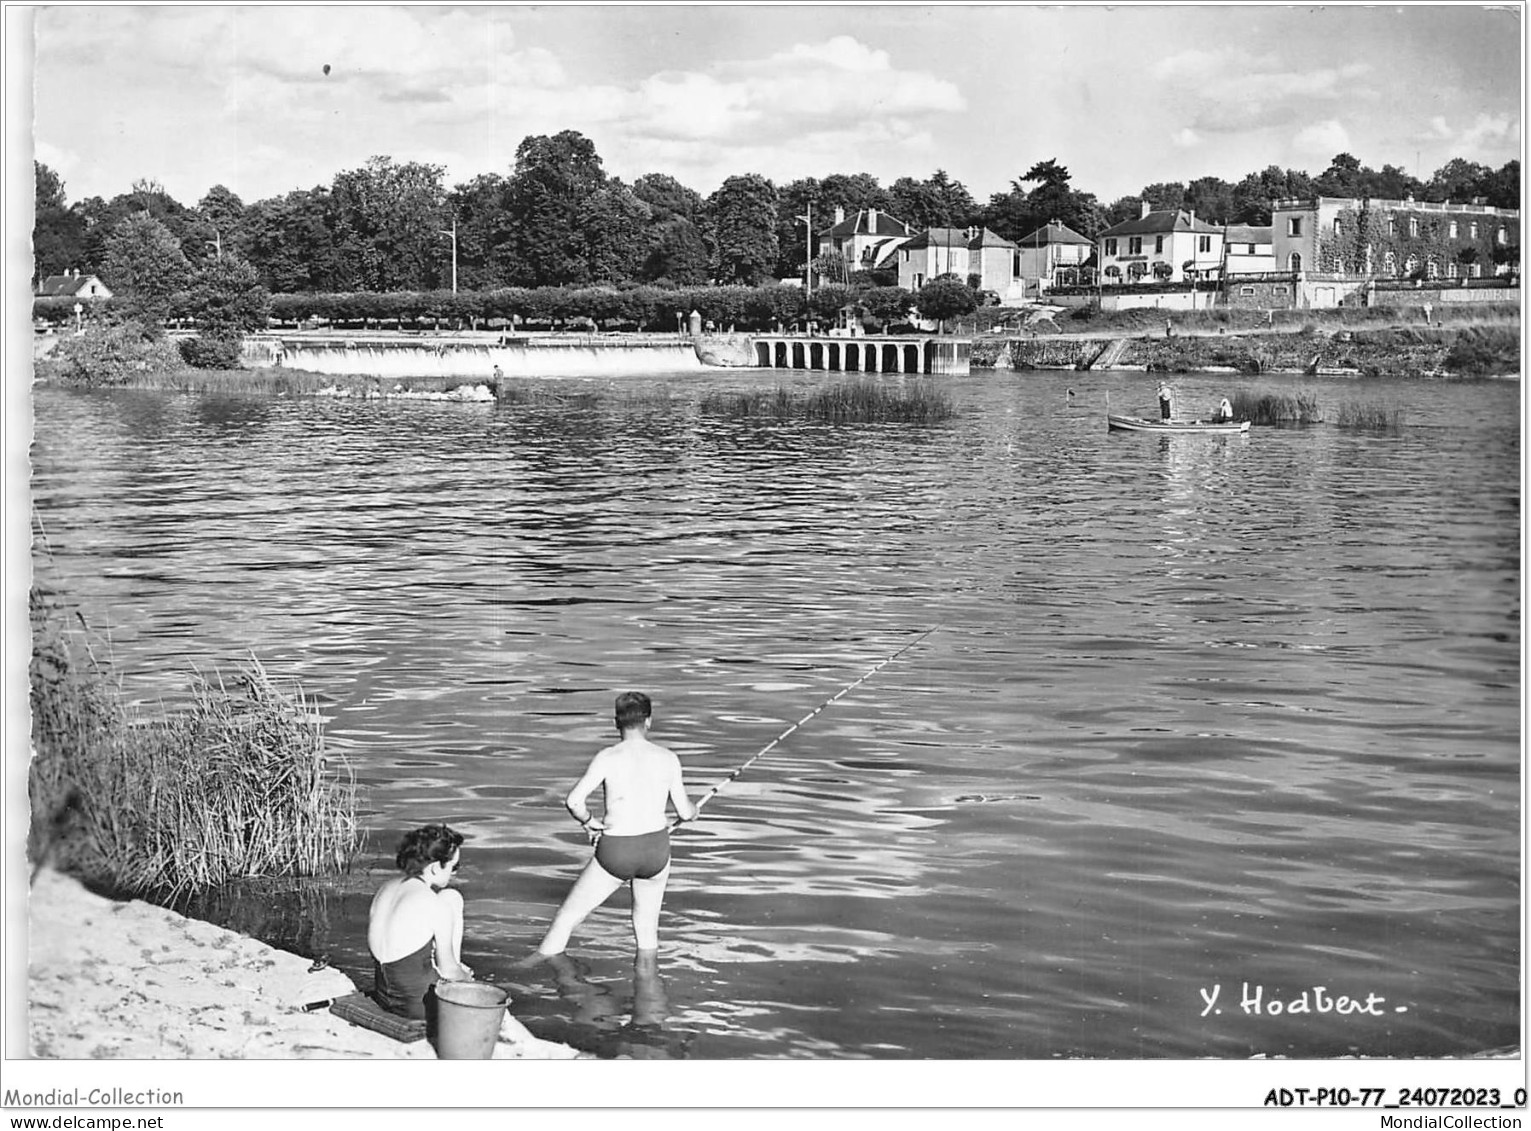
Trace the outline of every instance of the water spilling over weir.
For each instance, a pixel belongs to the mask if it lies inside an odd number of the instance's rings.
[[[595,376],[616,373],[654,374],[702,368],[693,342],[674,338],[603,340],[585,336],[542,339],[418,339],[356,335],[319,338],[257,337],[247,339],[244,352],[245,364],[257,367],[282,367],[329,375],[389,378],[457,378],[484,382],[503,377]]]
[[[653,335],[434,336],[330,335],[258,335],[245,339],[243,364],[257,368],[280,367],[339,377],[419,378],[491,382],[503,377],[552,377],[661,374],[703,368],[718,362],[762,367],[849,372],[959,375],[968,372],[968,340],[920,337],[835,339],[769,334],[747,336],[730,351],[720,341]]]

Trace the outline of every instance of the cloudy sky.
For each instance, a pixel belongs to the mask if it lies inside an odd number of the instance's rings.
[[[1075,186],[1108,202],[1153,182],[1217,175],[1231,180],[1271,164],[1319,173],[1343,150],[1374,167],[1392,163],[1425,177],[1454,155],[1496,166],[1520,154],[1522,28],[1519,10],[1471,6],[1314,6],[728,5],[614,6],[58,6],[37,10],[33,26],[35,156],[63,176],[69,201],[126,192],[136,178],[154,178],[187,205],[221,182],[249,201],[321,183],[377,154],[444,165],[449,185],[486,172],[508,172],[523,137],[574,128],[592,139],[608,173],[627,179],[663,171],[706,194],[732,173],[759,172],[780,183],[804,176],[869,171],[884,183],[944,169],[983,202],[1040,159],[1054,158],[1072,170]]]

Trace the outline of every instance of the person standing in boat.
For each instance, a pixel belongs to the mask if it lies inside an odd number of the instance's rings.
[[[626,691],[615,699],[615,721],[621,740],[597,753],[566,799],[566,808],[595,840],[595,854],[580,874],[539,945],[536,958],[548,958],[563,952],[574,929],[624,883],[632,887],[632,926],[638,952],[658,950],[658,918],[670,870],[670,851],[666,802],[672,803],[681,821],[695,820],[699,811],[687,795],[680,761],[673,752],[648,740],[653,707],[647,694]],[[604,814],[599,819],[590,813],[586,800],[596,788],[604,788]]]
[[[1165,381],[1159,381],[1157,391],[1162,421],[1169,421],[1173,418],[1174,402],[1174,391]]]
[[[1219,422],[1230,423],[1234,422],[1234,410],[1228,398],[1225,397],[1221,399],[1218,409],[1216,418]]]

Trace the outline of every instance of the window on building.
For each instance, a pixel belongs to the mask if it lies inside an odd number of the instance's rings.
[[[1404,261],[1404,273],[1405,277],[1413,277],[1416,273],[1418,269],[1418,262],[1415,256],[1411,255]]]
[[[1341,235],[1341,221],[1339,217],[1334,217],[1332,224],[1332,230],[1334,235]]]
[[[1247,254],[1252,256],[1256,254],[1256,244],[1251,243],[1247,245]]]
[[[920,273],[915,273],[913,277],[913,283],[914,289],[918,289],[923,286],[924,276]]]
[[[1240,286],[1240,295],[1254,295],[1256,292],[1256,288],[1252,286]]]
[[[1447,263],[1447,278],[1455,279],[1459,277],[1459,268],[1457,263],[1455,261]]]
[[[1164,237],[1161,235],[1155,237],[1155,254],[1162,254],[1164,247]]]
[[[1198,253],[1210,253],[1211,240],[1209,235],[1203,235],[1199,237],[1198,248]]]
[[[1419,221],[1418,217],[1411,216],[1408,221],[1409,231],[1410,238],[1417,238],[1419,234]]]
[[[1112,278],[1118,278],[1121,274],[1120,268],[1115,265],[1109,265],[1105,267],[1103,274],[1107,277]]]
[[[1288,218],[1287,233],[1289,237],[1296,237],[1302,235],[1302,219],[1299,217]]]
[[[1458,238],[1459,230],[1458,221],[1453,219],[1448,222],[1448,238],[1454,239]]]
[[[1475,262],[1468,265],[1468,276],[1475,279],[1481,277],[1481,268],[1479,264]]]
[[[1432,257],[1427,259],[1426,264],[1426,274],[1427,278],[1432,279],[1439,277],[1439,267],[1435,259]]]
[[[1128,249],[1128,253],[1134,255],[1142,253],[1142,237],[1129,237]]]
[[[1506,236],[1506,229],[1503,227],[1499,227],[1496,234],[1496,243],[1500,245],[1505,245],[1507,241]]]
[[[1469,225],[1469,238],[1476,240],[1479,236],[1479,224],[1475,221],[1471,221]]]
[[[1118,241],[1114,238],[1109,238],[1105,240],[1105,255],[1114,256],[1118,255]]]
[[[1387,251],[1384,256],[1384,274],[1390,276],[1397,276],[1397,264],[1395,254],[1391,251]]]
[[[1302,259],[1300,254],[1296,252],[1292,252],[1289,257],[1289,270],[1293,272],[1300,272],[1302,269]]]
[[[1395,236],[1397,233],[1397,219],[1393,216],[1388,216],[1386,228],[1388,236]]]

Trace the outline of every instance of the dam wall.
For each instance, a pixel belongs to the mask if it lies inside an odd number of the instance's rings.
[[[488,382],[500,377],[547,377],[655,374],[703,368],[694,344],[689,340],[670,337],[658,340],[616,340],[577,336],[550,340],[406,340],[358,337],[315,339],[254,335],[244,342],[242,364],[252,368],[281,367],[327,375],[387,378],[448,378]]]

